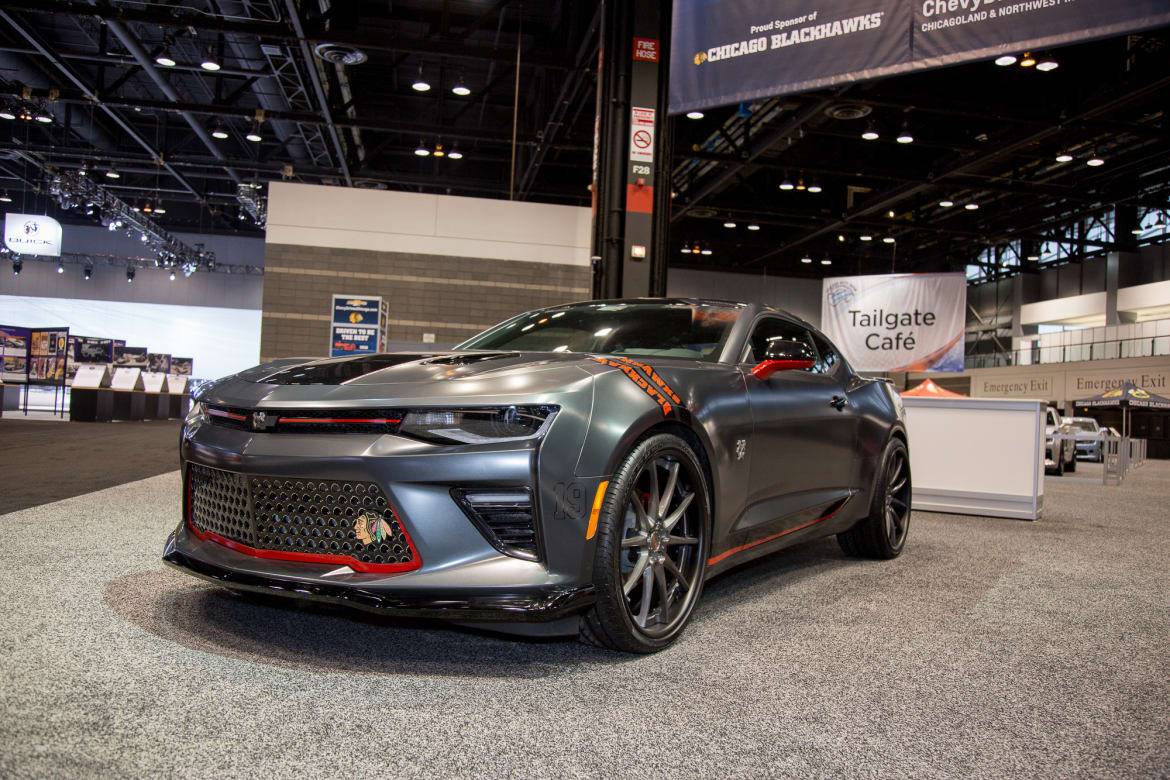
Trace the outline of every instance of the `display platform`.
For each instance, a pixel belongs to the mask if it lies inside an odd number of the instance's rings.
[[[119,421],[136,421],[145,419],[146,393],[139,391],[125,391],[113,390],[113,408],[112,419]]]
[[[70,395],[70,412],[69,416],[71,421],[94,422],[107,422],[114,419],[115,392],[109,389],[93,388],[72,388]]]

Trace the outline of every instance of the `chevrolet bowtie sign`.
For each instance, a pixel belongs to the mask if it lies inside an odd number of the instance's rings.
[[[48,216],[8,213],[5,217],[4,240],[5,246],[14,253],[23,255],[59,257],[61,252],[62,227],[56,220]]]
[[[674,0],[669,109],[674,114],[912,71],[1129,33],[1170,23],[1170,0],[837,0]]]

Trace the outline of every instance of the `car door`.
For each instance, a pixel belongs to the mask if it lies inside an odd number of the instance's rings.
[[[801,324],[775,316],[765,316],[757,321],[745,347],[741,362],[753,418],[750,465],[749,502],[752,506],[740,527],[765,524],[783,527],[806,521],[808,513],[848,496],[855,477],[856,414],[849,404],[845,384],[845,365],[827,342],[818,350],[812,333]],[[763,357],[769,340],[788,339],[807,342],[819,359],[810,369],[780,371],[761,381],[751,370]]]

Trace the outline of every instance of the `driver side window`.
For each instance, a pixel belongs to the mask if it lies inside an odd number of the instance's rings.
[[[771,341],[779,339],[795,341],[807,346],[810,354],[814,357],[817,353],[807,330],[793,323],[777,318],[769,317],[763,319],[756,324],[749,340],[746,352],[745,362],[752,363],[758,363],[764,360],[767,352],[768,345]]]

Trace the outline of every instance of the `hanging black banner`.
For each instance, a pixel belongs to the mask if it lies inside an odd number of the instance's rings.
[[[674,0],[669,113],[678,113],[934,67],[1128,33],[1170,23],[1170,0],[824,0]]]

